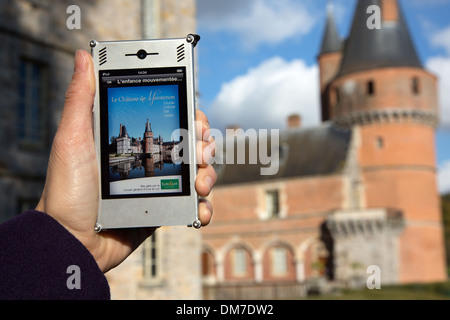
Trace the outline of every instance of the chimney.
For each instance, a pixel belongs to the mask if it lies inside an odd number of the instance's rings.
[[[230,125],[226,127],[226,133],[228,136],[237,137],[239,135],[239,131],[237,130],[242,130],[242,128],[238,125]]]
[[[230,125],[225,128],[228,130],[237,130],[242,128],[238,125]]]
[[[287,125],[289,129],[294,128],[300,128],[302,125],[302,120],[301,115],[297,114],[293,114],[289,116],[287,120]]]
[[[382,0],[382,7],[383,21],[385,21],[394,22],[398,20],[399,12],[398,4],[397,0]]]

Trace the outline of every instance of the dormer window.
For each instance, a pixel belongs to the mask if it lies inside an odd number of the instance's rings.
[[[280,214],[279,190],[269,190],[267,191],[266,192],[266,204],[267,214],[268,218],[278,218]]]

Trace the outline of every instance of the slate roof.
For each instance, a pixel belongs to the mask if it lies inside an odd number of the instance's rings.
[[[350,34],[344,46],[343,58],[338,76],[360,71],[378,68],[391,67],[414,67],[423,68],[422,64],[418,56],[407,25],[400,3],[397,1],[399,8],[399,17],[397,21],[382,23],[381,29],[369,29],[367,26],[367,20],[371,17],[367,12],[367,8],[372,5],[378,5],[381,9],[381,0],[358,0],[353,22]]]
[[[246,164],[230,164],[216,165],[216,170],[218,174],[218,185],[227,185],[243,183],[259,182],[297,177],[302,177],[322,175],[327,175],[341,172],[346,162],[347,154],[351,138],[351,131],[344,131],[335,129],[330,121],[319,126],[308,128],[296,128],[280,131],[280,144],[275,144],[280,152],[279,163],[279,169],[276,175],[261,175],[261,167],[269,167],[270,165],[264,165],[258,160],[258,164],[249,164],[248,149],[249,151],[248,138],[246,145]],[[237,154],[235,143],[235,158]],[[270,139],[267,145],[271,146]]]
[[[341,51],[342,47],[342,40],[339,35],[335,24],[333,16],[330,10],[328,12],[326,24],[324,33],[321,46],[320,53],[318,54],[323,54]]]
[[[129,138],[129,136],[127,132],[126,126],[125,125],[121,125],[120,130],[119,138]]]
[[[149,121],[149,119],[147,119],[147,122],[145,126],[145,132],[152,132],[151,125]]]

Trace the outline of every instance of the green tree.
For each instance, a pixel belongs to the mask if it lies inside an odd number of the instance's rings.
[[[441,197],[442,206],[442,210],[444,227],[445,238],[447,263],[448,269],[448,273],[450,276],[450,194],[448,194]]]

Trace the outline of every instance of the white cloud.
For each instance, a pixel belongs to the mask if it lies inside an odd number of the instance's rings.
[[[431,43],[433,46],[440,47],[445,49],[448,55],[450,55],[450,26],[448,26],[448,27],[444,29],[434,33],[431,37]]]
[[[257,67],[248,71],[245,75],[239,76],[227,83],[223,84],[220,92],[215,99],[208,112],[212,127],[223,129],[230,125],[237,125],[244,129],[253,128],[282,129],[286,127],[287,117],[295,112],[301,114],[304,126],[313,126],[319,124],[319,78],[317,66],[308,66],[301,60],[286,61],[278,56],[264,62]]]
[[[450,193],[450,161],[446,161],[440,167],[438,171],[438,186],[440,194],[446,194]]]
[[[439,92],[440,108],[440,112],[441,124],[446,127],[450,127],[450,94],[449,96],[450,88],[450,57],[433,57],[428,59],[426,65],[428,69],[438,76],[438,80],[439,86],[438,88]]]
[[[197,0],[199,26],[213,31],[224,31],[236,34],[247,48],[253,48],[262,43],[277,44],[288,39],[306,34],[310,31],[317,20],[317,17],[305,4],[295,0],[246,0],[242,1],[230,0],[225,1]]]
[[[447,27],[429,32],[429,39],[431,45],[437,48],[443,48],[446,52],[446,54],[428,58],[426,62],[426,68],[436,75],[438,76],[439,88],[438,86],[439,95],[441,124],[445,127],[450,127],[450,97],[448,93],[450,92],[450,25]],[[450,0],[443,0],[442,3],[450,3]]]

